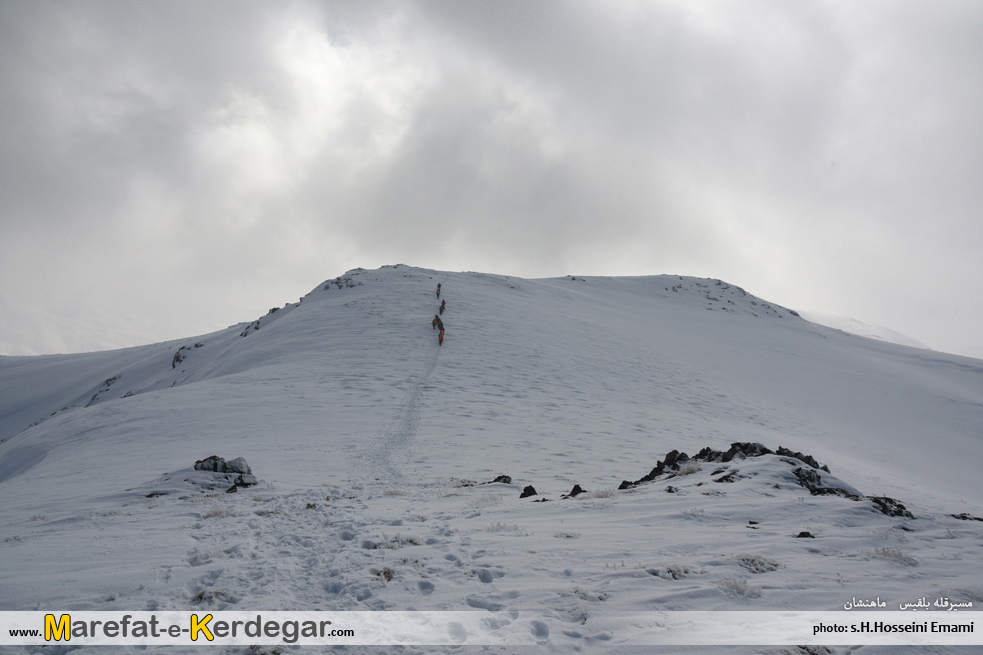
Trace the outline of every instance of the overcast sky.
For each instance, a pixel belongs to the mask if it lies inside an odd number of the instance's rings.
[[[936,349],[983,357],[983,4],[976,0],[825,2],[762,1],[362,2],[48,2],[0,1],[0,354],[29,354],[94,350],[193,336],[259,317],[349,269],[395,263],[523,276],[680,274],[719,278],[791,308],[841,314],[897,330]]]

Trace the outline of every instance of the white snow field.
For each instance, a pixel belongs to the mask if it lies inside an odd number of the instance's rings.
[[[639,647],[591,624],[599,614],[687,610],[840,610],[853,599],[880,599],[892,610],[926,596],[983,606],[983,454],[983,361],[863,338],[818,325],[722,281],[674,276],[526,280],[498,275],[442,272],[399,265],[349,272],[257,321],[187,340],[81,355],[0,358],[0,611],[175,610],[476,610],[506,625],[515,610],[532,610],[544,617],[524,628],[532,645],[497,647],[311,647],[301,652],[812,653],[980,652],[979,646]],[[197,459],[245,457],[259,483],[226,494],[235,476],[192,470]],[[803,453],[721,459],[735,442]],[[444,344],[432,327],[438,281],[447,304]],[[690,455],[648,482],[638,482],[674,449]],[[64,653],[75,647],[6,646],[2,652]],[[296,649],[227,647],[210,652],[267,654]],[[149,647],[150,652],[209,652],[199,647]],[[720,452],[702,462],[694,458],[704,447]],[[111,652],[143,652],[148,648],[118,646]],[[538,495],[519,498],[529,484]],[[576,484],[587,491],[566,499]]]
[[[800,311],[801,316],[808,321],[857,335],[907,346],[924,349],[930,349],[927,345],[915,339],[886,327],[869,323],[847,316],[811,311]]]

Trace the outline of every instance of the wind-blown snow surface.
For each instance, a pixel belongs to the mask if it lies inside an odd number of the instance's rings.
[[[820,326],[723,282],[679,277],[522,279],[474,273],[448,273],[400,266],[351,271],[253,323],[182,341],[83,355],[0,358],[0,610],[217,609],[343,610],[536,609],[551,619],[532,628],[540,642],[557,652],[644,652],[592,631],[590,615],[603,611],[751,609],[835,610],[853,597],[880,597],[892,606],[927,595],[983,604],[983,523],[951,515],[983,516],[983,361],[865,339]],[[791,472],[807,464],[773,455],[688,466],[682,474],[617,491],[622,480],[639,480],[674,448],[695,455],[703,446],[726,452],[732,442],[758,442],[811,455],[831,469],[824,482],[864,496],[890,496],[904,504],[915,519],[879,514],[870,499],[809,494]],[[202,487],[193,462],[212,455],[246,458],[261,484],[232,493]],[[432,328],[438,281],[447,304],[443,347]],[[533,484],[538,496],[519,499],[524,486]],[[577,484],[588,493],[561,499]],[[513,483],[476,484],[504,475]]]
[[[871,324],[851,317],[825,313],[808,311],[801,311],[801,316],[809,321],[857,335],[901,345],[924,349],[930,349],[927,345],[917,340],[883,326]]]

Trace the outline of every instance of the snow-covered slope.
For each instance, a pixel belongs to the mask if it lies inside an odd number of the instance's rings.
[[[908,336],[886,327],[865,322],[851,317],[820,312],[802,311],[801,316],[809,321],[856,335],[902,345],[924,349],[930,349],[927,345]]]
[[[934,593],[983,602],[983,523],[951,515],[983,516],[978,466],[983,460],[983,361],[855,337],[811,322],[722,281],[678,277],[522,279],[475,273],[451,273],[398,266],[349,272],[256,321],[188,340],[86,355],[0,358],[0,609],[66,608],[81,609],[542,609],[573,628],[542,637],[558,649],[605,650],[613,644],[588,637],[591,612],[657,609],[834,609],[859,593],[900,601]],[[632,487],[672,451],[727,450],[737,441],[811,454],[829,473],[788,455],[692,461]],[[245,457],[261,484],[229,495],[191,469],[196,459]],[[432,327],[438,281],[447,304],[443,346]],[[872,497],[896,498],[915,518],[884,514]],[[809,493],[799,468],[841,493]],[[565,499],[576,483],[588,492]],[[538,496],[518,498],[528,484]]]

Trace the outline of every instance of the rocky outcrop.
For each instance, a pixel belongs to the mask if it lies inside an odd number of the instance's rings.
[[[562,495],[561,498],[574,498],[578,495],[587,492],[579,484],[575,484],[573,488],[569,494]]]
[[[232,486],[227,489],[227,493],[234,493],[241,487],[249,487],[257,484],[257,479],[252,474],[251,468],[242,456],[228,461],[220,457],[214,455],[195,462],[194,469],[201,471],[208,471],[219,474],[227,480],[232,482]]]
[[[690,462],[725,462],[777,453],[759,443],[747,442],[734,442],[727,451],[720,451],[707,447],[702,449],[692,458],[684,452],[673,450],[666,455],[665,460],[657,462],[656,466],[645,476],[633,482],[625,479],[618,488],[622,490],[628,489],[643,483],[649,482],[666,473],[679,472],[681,467]],[[789,457],[793,457],[819,469],[818,463],[814,458],[779,447],[779,453]],[[827,473],[829,468],[823,468]]]
[[[221,473],[231,473],[252,474],[251,469],[246,461],[242,456],[228,461],[215,455],[213,455],[201,460],[196,460],[194,467],[195,470],[211,471]]]
[[[885,515],[894,517],[915,518],[909,510],[900,502],[890,497],[869,497],[874,504],[876,509]]]
[[[860,500],[859,496],[843,488],[827,486],[823,483],[821,475],[814,469],[797,468],[792,472],[798,481],[799,485],[809,490],[811,495],[836,495],[848,498],[852,500]]]
[[[887,497],[866,497],[854,489],[841,486],[842,482],[828,483],[822,475],[831,473],[828,466],[820,464],[814,457],[783,447],[773,451],[759,443],[747,442],[734,442],[726,452],[705,447],[692,457],[683,452],[672,450],[646,476],[634,481],[623,480],[618,490],[626,490],[667,475],[666,479],[700,470],[692,465],[699,462],[718,462],[723,463],[769,455],[780,457],[787,463],[797,467],[792,472],[795,483],[809,491],[813,496],[839,496],[855,501],[870,499],[874,510],[892,517],[915,518],[901,502]],[[734,469],[729,471],[724,467],[714,471],[711,475],[722,475],[712,481],[719,483],[733,483],[746,477]],[[669,486],[666,490],[673,494],[677,488]],[[777,483],[774,488],[782,488]]]

